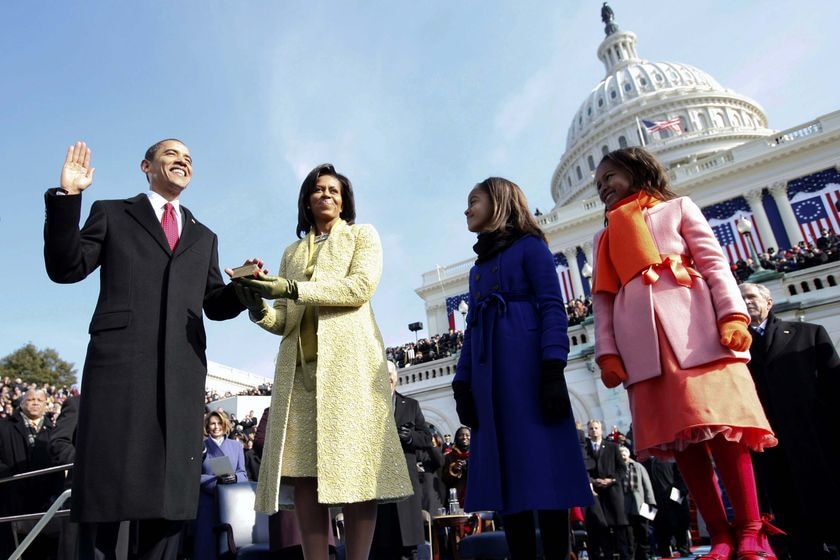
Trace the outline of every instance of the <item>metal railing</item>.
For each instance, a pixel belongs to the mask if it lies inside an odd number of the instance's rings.
[[[60,509],[71,495],[71,490],[68,488],[61,493],[46,512],[0,517],[0,524],[38,520],[21,543],[17,547],[8,560],[19,560],[30,545],[52,519],[69,515],[70,509]],[[0,484],[7,483],[68,470],[72,468],[74,464],[71,463],[13,475],[0,480]],[[17,532],[13,531],[15,541],[17,545]]]

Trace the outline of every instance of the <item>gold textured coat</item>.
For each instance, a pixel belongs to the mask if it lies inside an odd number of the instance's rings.
[[[316,380],[318,501],[327,504],[341,504],[372,500],[392,501],[412,495],[412,488],[394,424],[384,346],[370,303],[382,273],[382,250],[378,234],[371,225],[349,225],[341,221],[334,226],[321,249],[310,281],[305,276],[309,248],[308,237],[291,244],[284,252],[279,271],[281,277],[297,281],[298,300],[279,299],[258,324],[268,331],[282,336],[276,366],[268,428],[257,492],[256,510],[267,513],[277,512],[280,494],[281,467],[298,346],[300,326],[305,306],[318,306],[318,352]]]

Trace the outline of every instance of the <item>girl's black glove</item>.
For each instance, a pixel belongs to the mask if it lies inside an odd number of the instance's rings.
[[[561,360],[546,360],[541,363],[540,402],[544,419],[548,423],[559,423],[571,416],[571,406],[564,373],[566,363]]]
[[[470,386],[466,381],[456,381],[452,382],[452,387],[456,404],[456,411],[461,424],[474,429],[478,428],[478,420],[473,397]]]

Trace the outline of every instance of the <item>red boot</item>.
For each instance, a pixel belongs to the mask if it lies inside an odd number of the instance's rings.
[[[782,530],[770,524],[768,516],[762,515],[760,521],[739,525],[737,529],[739,545],[737,560],[778,560],[773,552],[769,542],[768,535],[785,534]],[[754,548],[748,548],[751,542],[754,542]]]
[[[728,494],[733,508],[738,550],[737,560],[777,560],[767,538],[768,531],[779,531],[760,516],[756,491],[754,473],[748,448],[741,443],[727,440],[719,434],[708,443],[717,468]]]
[[[734,540],[731,526],[727,523],[722,526],[717,526],[707,525],[710,534],[711,542],[711,548],[709,552],[705,554],[697,556],[697,560],[729,560],[734,557],[735,549]]]
[[[706,523],[710,533],[712,545],[710,552],[696,558],[700,560],[730,560],[734,558],[735,546],[731,527],[727,519],[725,511],[707,447],[704,443],[697,443],[690,446],[683,451],[675,452],[675,458],[680,471],[689,491]]]

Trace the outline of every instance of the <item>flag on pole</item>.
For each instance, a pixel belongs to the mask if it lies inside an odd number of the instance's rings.
[[[448,318],[449,328],[450,332],[457,330],[455,316],[456,312],[459,312],[458,308],[461,302],[461,301],[468,302],[468,294],[464,293],[456,296],[446,298],[446,310]]]
[[[683,132],[681,121],[679,117],[678,117],[667,120],[660,120],[656,121],[644,120],[640,121],[644,124],[648,132],[652,134],[664,130],[670,130],[678,134]]]
[[[571,279],[571,275],[566,257],[563,253],[558,253],[554,255],[554,261],[556,270],[560,283],[561,291],[565,302],[571,301],[575,298]]]

